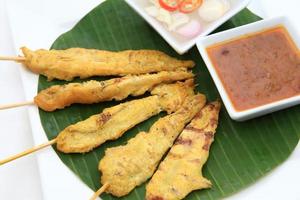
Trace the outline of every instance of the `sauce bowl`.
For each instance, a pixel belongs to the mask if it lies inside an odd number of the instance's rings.
[[[218,33],[206,37],[200,38],[197,42],[197,46],[200,53],[209,71],[218,90],[228,112],[230,116],[233,120],[239,121],[243,121],[260,116],[273,112],[296,105],[300,103],[300,94],[287,98],[251,108],[244,110],[237,110],[234,106],[229,96],[226,91],[225,87],[217,73],[216,69],[208,54],[207,50],[210,46],[225,42],[230,41],[241,38],[245,36],[253,34],[267,30],[274,27],[283,26],[287,30],[293,41],[299,50],[300,46],[300,40],[299,35],[297,31],[292,25],[290,21],[285,17],[278,17],[270,19],[263,20]]]

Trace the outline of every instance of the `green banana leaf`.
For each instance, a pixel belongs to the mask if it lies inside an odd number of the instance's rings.
[[[220,121],[214,144],[212,145],[210,157],[204,168],[204,176],[211,180],[213,184],[212,189],[192,192],[186,199],[219,199],[233,194],[254,183],[288,158],[298,142],[300,133],[296,130],[300,130],[300,119],[299,106],[288,109],[242,123],[231,120],[224,107],[220,114]],[[206,94],[210,102],[220,97],[200,55],[195,47],[183,56],[179,56],[149,25],[122,0],[108,0],[94,9],[81,20],[73,29],[59,37],[53,44],[52,49],[64,49],[72,47],[78,47],[102,49],[116,51],[128,49],[155,49],[163,51],[172,56],[184,59],[193,59],[198,65],[193,69],[196,75],[197,91]],[[61,160],[86,184],[95,191],[100,187],[100,175],[97,169],[99,160],[103,157],[106,148],[122,145],[140,131],[147,131],[153,122],[165,114],[160,114],[140,124],[128,132],[118,140],[109,142],[87,154],[64,154],[56,151]],[[74,105],[63,110],[52,112],[45,112],[40,109],[40,116],[43,127],[49,139],[55,138],[59,132],[69,125],[85,119],[94,114],[99,113],[105,108],[121,103],[112,101],[93,105]],[[217,31],[224,30],[259,20],[261,19],[245,9],[220,27]],[[123,198],[129,200],[144,199],[145,193],[145,183]],[[41,90],[55,84],[63,84],[63,81],[54,81],[48,82],[45,77],[40,76],[38,89]],[[116,199],[118,198],[105,194],[102,199]],[[100,81],[104,78],[93,78]]]

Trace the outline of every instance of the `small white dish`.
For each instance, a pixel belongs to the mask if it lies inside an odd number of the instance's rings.
[[[158,21],[157,20],[146,13],[145,8],[150,5],[149,4],[149,0],[125,0],[131,7],[151,25],[179,54],[182,54],[186,52],[195,45],[197,40],[202,37],[207,35],[213,31],[229,19],[247,6],[250,1],[251,0],[228,0],[230,3],[230,8],[222,17],[215,21],[210,23],[206,26],[205,26],[203,31],[197,36],[191,39],[187,40],[180,40],[174,36],[171,32],[164,27],[163,24]]]
[[[234,39],[239,38],[244,35],[250,34],[263,31],[263,30],[282,25],[286,28],[293,40],[299,49],[300,47],[300,40],[299,35],[297,31],[286,17],[279,17],[270,19],[266,20],[263,20],[253,23],[218,33],[202,38],[197,41],[197,46],[204,61],[205,62],[210,73],[218,90],[228,112],[231,118],[237,121],[243,121],[260,116],[273,112],[296,105],[300,103],[300,95],[277,101],[253,108],[247,110],[237,111],[234,107],[211,61],[206,50],[210,46],[222,42]]]

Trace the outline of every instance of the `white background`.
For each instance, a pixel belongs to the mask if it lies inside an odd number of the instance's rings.
[[[59,34],[71,28],[79,19],[99,2],[95,0],[51,0],[12,0],[5,2],[5,0],[0,0],[0,55],[16,55],[16,48],[14,44],[20,45],[33,44],[29,47],[39,48],[42,47],[46,49]],[[54,180],[61,181],[63,185],[65,180],[60,180],[61,174],[55,174],[55,170],[65,174],[70,172],[60,163],[50,147],[34,155],[29,156],[0,167],[0,199],[13,199],[11,200],[24,199],[36,200],[43,199],[65,199],[70,196],[73,199],[88,199],[91,192],[70,174],[69,175],[74,183],[74,187],[82,188],[82,195],[76,195],[81,191],[72,190],[72,185],[69,186],[69,190],[60,190],[59,186],[56,187]],[[289,160],[266,177],[253,186],[230,198],[231,199],[281,199],[300,200],[299,184],[300,176],[300,148],[298,147]],[[0,159],[12,154],[19,152],[34,145],[30,123],[34,123],[34,119],[28,117],[28,110],[30,114],[36,113],[35,108],[28,107],[9,110],[0,111]],[[0,62],[0,104],[23,101],[26,97],[31,100],[35,92],[28,92],[24,93],[24,90],[29,91],[36,91],[31,84],[27,84],[23,87],[22,81],[27,79],[19,75],[25,71],[20,69],[20,65],[7,62]],[[299,7],[300,9],[299,1],[295,0],[276,1],[272,0],[253,0],[250,8],[262,15],[268,17],[282,15],[287,15],[294,21],[298,29],[300,29],[300,24],[296,22],[300,19]],[[47,169],[53,169],[46,173],[46,160],[55,164]],[[28,8],[28,4],[32,5],[27,11],[20,15],[19,9],[23,7]],[[44,136],[34,138],[35,143],[47,140]],[[7,11],[12,19],[9,23],[7,15]],[[48,31],[47,27],[52,25],[55,27]],[[42,33],[44,29],[44,33],[37,37],[35,33]],[[9,29],[13,27],[14,33]],[[34,128],[33,132],[39,130]],[[28,15],[23,14],[28,11]],[[44,23],[40,23],[42,18]],[[18,28],[14,27],[18,23]],[[50,174],[48,178],[46,174]],[[40,16],[40,19],[35,16]]]

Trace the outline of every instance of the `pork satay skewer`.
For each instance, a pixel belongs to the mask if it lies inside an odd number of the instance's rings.
[[[165,199],[179,200],[182,199],[194,190],[197,190],[211,187],[211,182],[202,176],[202,168],[208,159],[210,146],[214,139],[214,134],[215,134],[218,122],[218,116],[220,108],[220,102],[214,102],[208,104],[201,110],[187,127],[183,131],[177,139],[166,157],[160,164],[157,171],[154,174],[146,187],[146,200]]]
[[[218,121],[218,115],[220,108],[220,102],[214,102],[205,106],[200,112],[196,114],[191,123],[187,126],[176,140],[174,145],[169,152],[167,157],[160,165],[168,166],[167,158],[172,160],[173,154],[174,153],[176,158],[177,156],[176,152],[180,154],[173,164],[175,170],[178,166],[182,166],[179,170],[191,173],[190,170],[193,169],[192,172],[193,173],[191,177],[195,177],[199,178],[198,183],[198,189],[210,187],[211,183],[199,174],[198,168],[202,169],[202,167],[205,163],[208,157],[208,151],[210,146],[214,139],[211,135],[215,133]],[[174,175],[178,175],[178,173],[174,174],[174,169],[169,165],[170,170],[164,169],[166,175],[169,171],[169,177],[161,176],[161,168],[159,168],[152,178],[147,186],[147,192],[146,196],[147,200],[162,199],[182,199],[168,194],[172,189],[171,185],[166,184],[165,186],[169,186],[165,191],[161,191],[161,194],[153,194],[153,190],[162,190],[161,185],[165,182],[172,184],[177,184],[176,186],[180,185],[182,188],[182,183],[186,182],[177,182],[172,179],[175,179]],[[97,191],[96,191],[90,200],[94,200],[104,192],[109,187],[110,183],[106,183]],[[185,179],[189,184],[183,186],[184,190],[183,197],[187,195],[192,189],[191,185],[194,181],[194,178],[190,183]],[[193,166],[192,169],[190,166],[185,166],[185,161],[191,162]],[[192,146],[191,143],[195,143],[193,148],[191,147],[185,150],[184,146],[188,145]],[[202,137],[199,138],[199,133],[201,132]],[[184,174],[180,174],[181,177]],[[188,177],[185,174],[184,177]],[[155,180],[155,178],[160,180]]]
[[[137,75],[129,75],[124,77],[111,79],[104,81],[94,81],[94,80],[81,83],[71,83],[63,85],[55,85],[39,92],[35,97],[33,102],[27,102],[4,105],[0,106],[0,110],[26,105],[30,105],[34,104],[46,111],[53,111],[57,109],[62,109],[75,103],[88,104],[96,103],[113,100],[119,101],[125,99],[130,95],[135,96],[139,96],[152,89],[159,84],[164,83],[169,83],[193,78],[193,73],[186,71],[180,71],[168,72],[164,71],[153,74]]]
[[[5,159],[1,160],[0,161],[0,166],[4,164],[12,161],[22,157],[30,154],[46,147],[54,144],[57,142],[57,138],[53,139],[47,142],[37,146],[29,149],[20,153],[17,154],[9,157]]]
[[[31,105],[35,105],[34,101],[26,101],[24,102],[14,103],[10,104],[0,105],[0,110],[10,109],[13,108],[25,106]]]
[[[109,184],[109,187],[104,191],[118,197],[126,195],[136,187],[144,182],[151,177],[164,154],[170,148],[177,137],[181,132],[186,124],[196,115],[205,104],[206,99],[204,95],[199,94],[188,97],[182,105],[181,108],[174,113],[160,119],[152,125],[148,133],[141,132],[133,138],[129,140],[127,144],[119,147],[109,148],[105,151],[105,155],[99,163],[99,170],[102,173],[101,180],[102,185]]]
[[[146,120],[164,110],[171,113],[179,109],[183,101],[189,96],[194,95],[193,88],[194,88],[192,80],[188,80],[183,83],[179,82],[174,84],[163,84],[155,87],[151,92],[153,96],[150,96],[142,99],[130,101],[113,107],[104,109],[101,114],[94,115],[85,120],[69,126],[59,133],[57,137],[49,142],[30,149],[15,156],[10,157],[4,160],[0,161],[0,165],[4,164],[8,162],[29,154],[45,147],[56,143],[56,146],[59,151],[66,153],[83,153],[88,152],[109,140],[114,140],[122,136],[127,131],[136,125]]]
[[[103,185],[93,194],[93,196],[88,200],[96,200],[98,196],[99,197],[102,193],[106,192],[105,191],[109,186],[109,184],[107,183]]]
[[[76,77],[85,78],[96,76],[122,76],[132,74],[142,74],[163,71],[174,71],[180,69],[185,69],[194,67],[195,63],[192,61],[183,61],[169,56],[162,52],[154,50],[129,50],[117,52],[114,52],[102,50],[77,48],[72,48],[64,50],[46,50],[42,49],[35,51],[33,51],[25,47],[21,48],[25,58],[23,61],[20,57],[3,57],[9,60],[15,60],[22,63],[31,71],[37,74],[41,74],[49,78],[47,80],[57,79],[69,81]]]
[[[17,56],[0,56],[0,60],[9,61],[22,62],[26,61],[26,58],[25,57]]]

